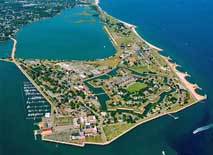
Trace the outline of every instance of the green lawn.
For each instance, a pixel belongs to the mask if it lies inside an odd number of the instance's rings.
[[[108,141],[113,139],[114,138],[118,136],[130,128],[136,124],[126,123],[116,123],[118,124],[107,125],[103,127],[104,131]]]
[[[73,23],[76,23],[77,24],[89,22],[93,23],[97,21],[95,19],[91,19],[87,20],[81,19],[82,20],[78,20]]]
[[[54,123],[57,125],[71,125],[73,122],[73,117],[69,116],[65,117],[55,117],[54,119]]]
[[[136,71],[139,72],[143,73],[144,72],[149,72],[149,68],[148,70],[147,66],[134,66],[132,67],[131,68],[131,69]]]
[[[103,142],[100,135],[96,135],[98,136],[92,136],[86,137],[85,141],[86,139],[86,142],[90,142],[101,143]]]
[[[140,91],[142,89],[147,87],[147,85],[143,83],[139,82],[136,82],[132,84],[127,87],[127,91],[131,92],[129,93]]]
[[[93,16],[93,14],[87,12],[87,11],[83,11],[79,13],[76,15],[87,16]]]

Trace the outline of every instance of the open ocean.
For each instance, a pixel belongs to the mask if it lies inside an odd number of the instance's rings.
[[[208,99],[204,102],[195,105],[176,114],[180,119],[176,120],[168,116],[165,116],[150,122],[143,124],[120,138],[111,144],[106,146],[100,146],[88,145],[84,148],[77,147],[46,142],[38,140],[34,141],[33,128],[33,121],[26,119],[26,108],[25,97],[23,94],[23,83],[28,81],[13,64],[9,63],[0,62],[0,106],[0,154],[4,155],[96,155],[162,155],[162,149],[168,155],[213,155],[213,129],[204,130],[196,134],[192,133],[196,129],[213,123],[213,65],[213,52],[212,48],[213,24],[213,1],[207,0],[198,0],[194,1],[190,0],[157,0],[101,0],[101,7],[112,15],[138,26],[138,30],[144,39],[165,50],[162,54],[171,56],[175,62],[181,65],[185,71],[192,75],[191,81],[196,83],[202,88],[204,93],[208,95]],[[11,46],[11,42],[4,45],[7,51]],[[99,53],[98,57],[114,53],[111,53]],[[67,54],[69,59],[76,58],[71,55]]]

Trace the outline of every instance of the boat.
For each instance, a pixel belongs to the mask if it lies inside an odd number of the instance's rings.
[[[165,151],[163,149],[162,154],[162,155],[166,155]]]
[[[202,127],[200,127],[193,131],[193,134],[197,134],[197,133],[205,131],[210,129],[213,128],[213,124],[210,124]]]

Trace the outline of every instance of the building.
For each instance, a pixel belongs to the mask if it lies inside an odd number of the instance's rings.
[[[41,134],[42,136],[45,135],[49,135],[53,133],[53,132],[52,128],[46,128],[41,130]]]
[[[69,64],[63,63],[59,63],[56,65],[58,65],[66,71],[72,71],[73,69]]]
[[[96,136],[98,132],[97,131],[97,127],[95,126],[86,126],[83,130],[85,136]]]
[[[78,118],[74,118],[73,120],[73,124],[75,128],[79,128],[80,126],[80,124],[78,122]]]
[[[95,116],[88,116],[87,121],[88,123],[95,124],[97,121]]]
[[[75,132],[70,135],[71,140],[84,140],[85,138],[84,133],[82,132]]]
[[[132,76],[128,76],[130,77],[122,77],[115,80],[115,84],[116,84],[120,86],[124,86],[129,84],[137,80]]]
[[[80,122],[83,123],[87,122],[87,117],[80,117]]]

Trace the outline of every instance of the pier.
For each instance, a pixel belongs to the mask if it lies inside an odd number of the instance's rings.
[[[168,116],[169,116],[176,120],[180,118],[178,117],[177,117],[171,114],[168,114]]]
[[[41,134],[40,133],[40,131],[38,130],[34,130],[34,139],[37,140],[37,135]]]

